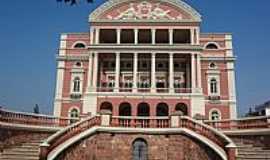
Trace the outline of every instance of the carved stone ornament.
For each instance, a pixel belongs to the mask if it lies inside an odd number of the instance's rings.
[[[165,10],[159,7],[160,4],[158,3],[153,4],[146,1],[144,1],[135,6],[133,2],[129,4],[129,8],[122,12],[118,11],[119,13],[119,15],[115,17],[108,15],[107,18],[113,20],[160,20],[158,19],[165,20],[181,20],[183,19],[182,15],[179,14],[177,17],[173,17],[168,13],[172,12],[169,10]]]

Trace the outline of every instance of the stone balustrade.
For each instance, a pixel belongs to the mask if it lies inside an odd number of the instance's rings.
[[[71,120],[73,122],[80,121],[78,120],[80,119],[76,118],[56,117],[47,115],[37,114],[28,113],[20,112],[16,112],[7,110],[0,108],[0,122],[15,125],[22,125],[33,126],[52,127],[65,127],[69,125],[70,125]]]
[[[244,118],[233,120],[226,120],[208,121],[204,121],[204,123],[214,128],[225,131],[225,130],[229,131],[238,130],[244,130],[259,129],[263,129],[270,128],[270,117],[268,116],[263,116],[261,117],[252,117]]]

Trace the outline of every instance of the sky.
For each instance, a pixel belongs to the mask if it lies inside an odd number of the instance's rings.
[[[52,114],[53,110],[53,102],[56,74],[56,56],[59,43],[59,39],[60,33],[75,32],[87,32],[89,28],[88,19],[88,14],[106,0],[94,0],[95,3],[89,4],[83,2],[75,6],[70,6],[58,3],[54,0],[1,0],[0,11],[0,105],[12,110],[32,112],[35,104],[38,104],[42,113],[48,114]],[[201,26],[203,32],[229,32],[233,33],[233,38],[234,52],[237,57],[236,66],[236,74],[238,107],[239,115],[248,112],[249,108],[257,104],[261,104],[270,99],[270,39],[270,0],[249,0],[245,1],[241,0],[184,0],[190,5],[198,11],[202,15],[203,21]]]

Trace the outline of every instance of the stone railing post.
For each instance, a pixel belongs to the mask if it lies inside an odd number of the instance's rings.
[[[39,156],[40,160],[47,160],[47,155],[48,157],[47,153],[48,155],[48,147],[51,145],[47,144],[41,144],[40,147],[40,151]]]
[[[267,127],[270,128],[270,116],[267,116]]]
[[[100,111],[101,121],[101,126],[106,126],[107,127],[111,125],[111,118],[112,112],[108,110],[102,110]]]
[[[228,160],[236,160],[237,152],[237,146],[230,144],[226,146],[227,152]]]
[[[170,117],[170,127],[172,128],[176,128],[180,127],[181,120],[180,122],[180,119],[182,115],[183,117],[183,113],[181,111],[177,111],[177,112],[172,113]]]

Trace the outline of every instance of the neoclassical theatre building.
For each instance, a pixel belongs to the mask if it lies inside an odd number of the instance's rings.
[[[81,115],[95,115],[102,109],[110,110],[113,116],[168,116],[176,111],[180,111],[189,116],[201,115],[211,120],[226,119],[236,119],[237,113],[235,82],[235,71],[234,66],[235,60],[232,44],[232,35],[228,33],[204,33],[199,29],[202,19],[199,13],[184,2],[179,0],[109,0],[89,14],[89,32],[81,33],[67,33],[61,34],[59,53],[57,57],[57,78],[54,108],[54,116],[75,117]]]

